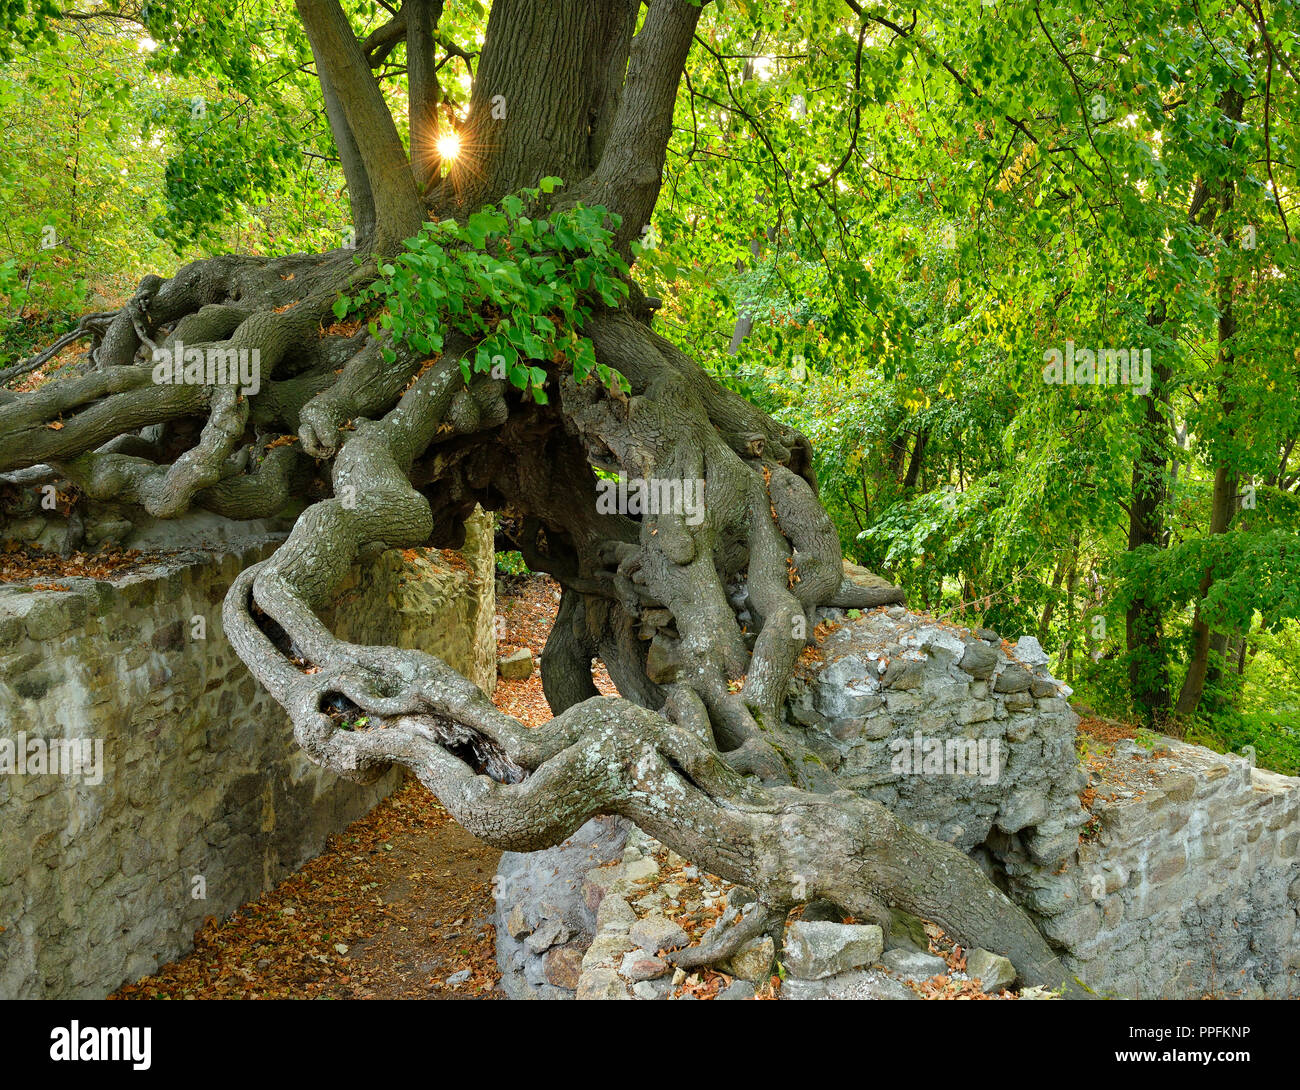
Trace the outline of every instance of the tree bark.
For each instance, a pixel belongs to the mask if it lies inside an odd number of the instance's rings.
[[[365,164],[333,84],[322,78],[321,85],[326,114],[344,175],[350,203],[354,233],[353,242],[365,252],[374,243],[376,224],[375,204]],[[322,62],[312,46],[318,72],[322,72]]]
[[[396,252],[402,240],[416,232],[425,217],[411,167],[392,118],[359,43],[337,0],[294,0],[317,63],[322,82],[333,89],[363,162],[375,205],[377,250],[386,255]]]
[[[439,127],[437,113],[440,97],[440,90],[437,78],[434,33],[442,14],[443,0],[404,0],[402,10],[406,15],[408,106],[408,119],[411,167],[418,187],[426,190],[438,171],[440,160],[437,145]]]
[[[1197,605],[1193,623],[1191,651],[1188,668],[1175,709],[1175,715],[1181,720],[1186,720],[1195,714],[1200,704],[1209,672],[1213,639],[1210,625],[1204,618],[1201,605],[1214,583],[1213,570],[1207,568],[1199,584]],[[1210,527],[1209,532],[1212,536],[1227,533],[1236,505],[1236,475],[1221,463],[1215,473]]]

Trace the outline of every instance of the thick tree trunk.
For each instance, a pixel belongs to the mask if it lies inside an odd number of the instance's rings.
[[[469,210],[535,183],[544,175],[560,177],[570,188],[589,176],[609,148],[609,134],[625,90],[624,79],[639,0],[551,0],[543,5],[531,0],[494,0],[462,137],[462,152],[435,201],[443,208]],[[655,3],[655,9],[685,5]],[[606,199],[606,207],[622,208]]]
[[[440,93],[436,72],[434,32],[442,14],[443,0],[404,0],[402,10],[406,15],[408,115],[411,168],[418,186],[425,190],[437,173],[439,158],[436,145],[439,127],[437,115]]]
[[[402,240],[416,232],[425,216],[409,161],[379,87],[373,77],[360,44],[337,0],[294,0],[324,83],[333,89],[365,167],[375,205],[377,250],[385,254],[395,253]]]

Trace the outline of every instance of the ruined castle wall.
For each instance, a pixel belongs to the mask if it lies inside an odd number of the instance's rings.
[[[194,932],[208,916],[224,917],[319,853],[328,836],[362,815],[399,783],[396,772],[367,787],[342,781],[314,766],[297,750],[286,714],[253,679],[221,635],[221,602],[236,573],[274,551],[278,537],[179,553],[112,580],[60,578],[60,590],[33,590],[30,585],[0,584],[0,740],[75,739],[102,746],[102,777],[45,773],[0,774],[0,997],[99,998],[190,949]],[[472,521],[464,551],[449,558],[435,550],[386,553],[356,569],[325,620],[343,639],[423,648],[437,654],[490,692],[495,676],[492,527],[481,515]]]

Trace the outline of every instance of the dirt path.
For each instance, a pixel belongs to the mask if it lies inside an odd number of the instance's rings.
[[[363,818],[331,838],[326,851],[256,901],[244,905],[223,923],[211,917],[196,934],[194,952],[119,990],[112,998],[350,998],[504,999],[497,985],[491,882],[500,853],[463,830],[422,785],[412,779]],[[556,584],[541,577],[515,583],[499,607],[505,622],[501,651],[527,646],[538,657],[558,606]],[[500,682],[493,700],[505,711],[535,725],[550,718],[537,671],[526,681]],[[602,667],[596,681],[606,693],[614,690]]]

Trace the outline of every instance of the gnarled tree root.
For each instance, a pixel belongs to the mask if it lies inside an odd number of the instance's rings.
[[[224,603],[225,633],[242,660],[290,714],[297,740],[312,759],[343,776],[366,779],[396,762],[412,770],[467,829],[497,846],[525,852],[558,843],[596,813],[622,814],[693,863],[757,891],[759,908],[675,960],[684,965],[716,961],[799,902],[825,898],[851,914],[874,919],[884,901],[935,921],[961,942],[1006,954],[1026,981],[1081,994],[1026,916],[962,853],[917,833],[881,806],[848,792],[783,723],[783,704],[797,657],[810,640],[818,606],[864,607],[898,600],[892,588],[861,587],[843,578],[838,537],[817,498],[807,441],[721,387],[678,350],[625,313],[596,313],[585,326],[600,360],[627,377],[631,396],[613,394],[591,378],[580,384],[548,362],[552,405],[529,404],[485,374],[463,381],[458,362],[476,346],[454,334],[430,364],[365,334],[322,335],[334,297],[375,270],[301,257],[292,260],[232,259],[189,265],[170,281],[152,280],[108,324],[91,373],[0,401],[0,469],[52,465],[95,498],[133,502],[164,518],[196,505],[250,519],[281,511],[318,474],[313,459],[328,459],[327,497],[308,506],[277,553],[239,576]],[[474,502],[520,514],[521,548],[533,568],[553,572],[565,591],[543,664],[543,683],[557,718],[532,730],[496,710],[482,692],[439,660],[417,651],[362,647],[337,640],[317,617],[353,564],[376,549],[451,543]],[[231,385],[155,385],[142,352],[177,343],[259,350],[263,389],[246,397]],[[640,480],[698,484],[702,504],[640,512],[598,510],[594,466]],[[602,657],[626,699],[596,698],[590,671],[593,656]]]

